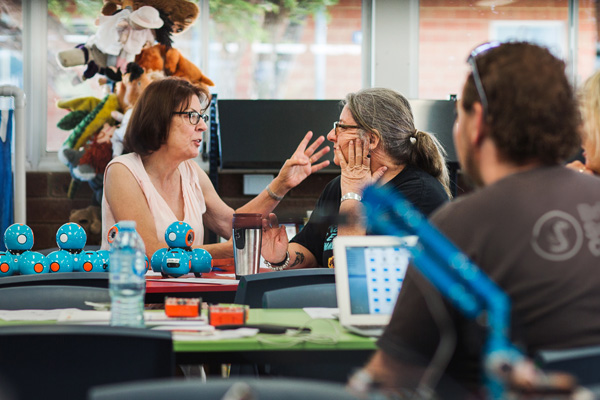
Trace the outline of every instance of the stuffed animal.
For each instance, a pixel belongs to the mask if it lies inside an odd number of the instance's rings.
[[[59,159],[69,167],[73,179],[69,188],[68,196],[72,199],[80,181],[87,181],[94,191],[94,198],[98,201],[101,197],[101,176],[106,165],[113,155],[110,147],[102,149],[96,146],[104,142],[100,140],[98,144],[97,134],[104,133],[110,136],[110,131],[115,122],[111,115],[112,111],[120,110],[120,105],[116,94],[111,94],[102,99],[91,97],[78,98],[70,100],[59,101],[56,106],[71,111],[58,122],[58,127],[65,130],[72,130],[71,134],[66,139],[58,153]],[[92,184],[94,180],[99,181],[100,185]],[[84,158],[91,146],[93,150]],[[111,142],[107,141],[109,147]]]
[[[149,6],[143,6],[133,11],[128,7],[111,16],[100,15],[99,24],[96,34],[90,37],[84,45],[80,45],[73,49],[62,51],[57,54],[57,60],[62,67],[69,67],[86,64],[87,68],[83,75],[87,79],[99,72],[115,81],[119,81],[127,63],[133,61],[135,57],[148,42],[151,46],[155,40],[152,30],[163,26],[163,22],[158,11],[154,8]]]
[[[89,206],[82,209],[75,209],[70,212],[69,221],[79,224],[84,229],[87,234],[87,244],[99,244],[101,240],[102,223],[101,218],[101,210],[99,206]]]
[[[181,55],[181,54],[176,48],[167,48],[166,45],[158,44],[145,49],[136,57],[136,63],[142,67],[147,71],[164,71],[166,76],[175,76],[184,78],[195,84],[202,86],[208,91],[208,86],[215,86],[211,79],[205,76],[197,66]]]
[[[112,15],[119,10],[131,5],[134,10],[144,6],[149,6],[153,7],[159,11],[164,20],[166,16],[170,21],[172,25],[171,32],[175,34],[185,31],[197,18],[199,11],[198,7],[194,2],[186,0],[104,0],[104,4],[102,11],[102,15]]]

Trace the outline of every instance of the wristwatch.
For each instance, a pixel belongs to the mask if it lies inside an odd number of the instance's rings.
[[[290,259],[290,255],[288,251],[287,250],[285,259],[281,262],[277,263],[272,263],[266,260],[266,258],[263,263],[274,271],[280,271],[288,267]]]
[[[362,196],[354,192],[349,192],[347,193],[341,197],[340,203],[346,200],[352,199],[360,202],[362,200]]]

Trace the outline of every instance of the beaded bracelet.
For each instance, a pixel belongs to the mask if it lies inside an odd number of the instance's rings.
[[[285,196],[279,196],[273,192],[270,188],[269,184],[266,186],[266,190],[269,196],[273,199],[277,201],[281,201],[284,197]]]

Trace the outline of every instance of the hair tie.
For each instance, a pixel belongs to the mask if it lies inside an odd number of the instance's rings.
[[[417,142],[417,138],[415,136],[411,136],[409,140],[410,140],[411,144],[413,144],[413,145]]]

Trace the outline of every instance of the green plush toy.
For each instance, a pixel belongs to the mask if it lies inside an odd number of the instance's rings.
[[[79,163],[87,152],[97,153],[94,148],[96,145],[95,136],[107,124],[115,126],[115,122],[110,113],[114,111],[120,111],[120,105],[116,94],[110,94],[101,99],[90,97],[86,97],[60,101],[56,104],[60,108],[70,110],[70,112],[58,122],[57,126],[64,130],[72,130],[71,134],[67,137],[58,153],[59,160],[69,167],[73,179],[70,186],[68,196],[72,199],[80,181],[87,181],[98,180],[99,171],[97,165]],[[109,151],[107,160],[100,160],[96,161],[104,164],[110,160],[111,152]],[[101,198],[101,193],[95,193],[96,200]],[[101,153],[106,155],[106,150]],[[91,157],[85,157],[87,161]]]

